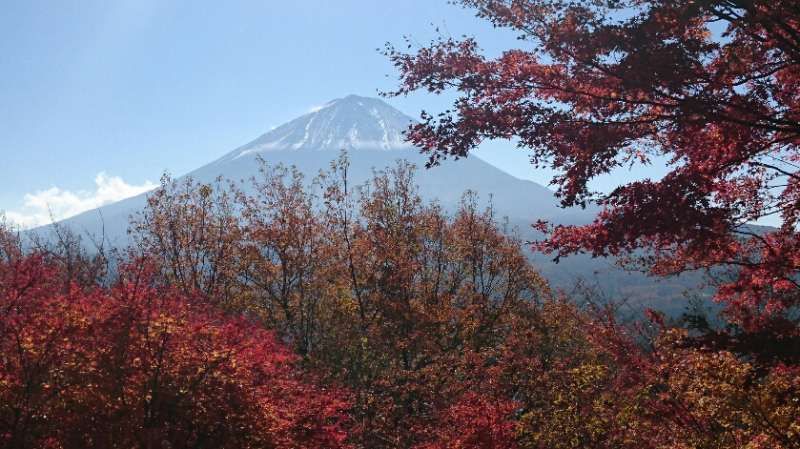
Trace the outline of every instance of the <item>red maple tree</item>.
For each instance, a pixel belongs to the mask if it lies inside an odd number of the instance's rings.
[[[496,26],[514,30],[524,44],[493,58],[485,56],[474,39],[442,38],[409,54],[388,45],[387,53],[401,73],[397,96],[423,89],[437,93],[454,90],[459,94],[452,109],[437,115],[422,112],[422,122],[412,127],[408,136],[436,165],[443,157],[464,157],[484,139],[512,138],[531,152],[534,165],[548,165],[560,173],[553,180],[564,206],[598,203],[602,210],[591,224],[579,226],[538,225],[550,234],[538,247],[558,257],[584,251],[597,256],[626,256],[648,248],[648,266],[656,274],[673,274],[688,270],[713,268],[725,276],[715,295],[742,334],[768,333],[796,339],[798,332],[790,311],[800,303],[800,237],[797,232],[800,203],[800,4],[787,0],[603,0],[593,1],[543,0],[459,0]],[[668,161],[668,172],[660,179],[648,179],[622,184],[606,195],[589,191],[589,181],[625,166],[646,165],[655,159]],[[764,230],[750,224],[775,216],[780,226]],[[790,354],[769,354],[767,358],[797,357]]]

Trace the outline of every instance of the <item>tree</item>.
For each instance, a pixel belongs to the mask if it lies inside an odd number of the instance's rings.
[[[169,225],[137,228],[149,239],[176,228],[185,236],[207,235],[208,239],[176,238],[173,247],[151,246],[154,273],[147,283],[164,292],[176,290],[188,298],[210,298],[206,291],[231,291],[223,310],[249,334],[270,336],[277,347],[269,353],[285,355],[281,342],[299,353],[299,366],[320,385],[348,387],[351,422],[347,441],[355,447],[437,449],[597,448],[798,447],[800,408],[793,399],[800,381],[796,364],[765,363],[756,357],[742,357],[727,348],[754,343],[734,333],[707,334],[699,343],[687,330],[667,328],[664,319],[652,311],[649,335],[637,335],[617,323],[613,309],[582,310],[566,298],[553,295],[525,258],[520,241],[494,219],[491,208],[479,209],[476,196],[468,192],[459,208],[450,214],[417,196],[413,166],[403,162],[375,174],[369,182],[355,187],[348,182],[348,161],[344,156],[316,181],[308,182],[294,169],[264,166],[251,187],[231,193],[204,194],[209,198],[234,198],[224,209],[210,199],[195,213],[187,213],[185,200],[159,203],[159,216],[170,218]],[[207,290],[177,281],[174,274],[197,272],[197,279],[212,279],[219,262],[235,268],[222,289]],[[218,243],[208,224],[223,223],[228,210],[242,212],[227,240]],[[194,265],[195,257],[170,258],[170,254],[217,254],[216,247],[232,257],[207,257],[204,264]],[[204,185],[185,185],[182,198],[203,198]],[[180,309],[167,308],[165,317],[181,316]],[[190,348],[187,353],[209,353],[208,348]],[[309,404],[309,413],[320,413],[317,405]],[[772,346],[791,353],[791,346]],[[18,254],[14,243],[8,253]]]
[[[294,168],[262,166],[260,175],[230,192],[188,181],[179,184],[168,182],[150,198],[148,208],[132,229],[137,253],[154,262],[157,285],[173,286],[188,295],[199,295],[217,303],[215,295],[224,293],[223,310],[255,318],[302,357],[302,367],[330,385],[345,385],[352,393],[352,442],[360,447],[409,447],[442,439],[432,431],[449,421],[479,415],[465,413],[469,404],[483,404],[482,390],[492,382],[476,360],[487,357],[518,329],[532,323],[541,303],[550,299],[546,283],[527,262],[517,238],[506,234],[489,209],[479,209],[475,194],[467,195],[461,207],[450,216],[437,205],[424,203],[416,191],[413,166],[405,162],[376,173],[366,185],[354,186],[348,182],[348,159],[344,155],[316,180],[307,181]],[[504,389],[491,398],[505,404],[495,410],[506,438],[513,426]]]
[[[276,330],[289,341],[301,355],[311,355],[316,352],[319,341],[322,337],[325,318],[321,315],[330,311],[329,300],[334,282],[330,270],[332,245],[324,232],[318,201],[312,186],[307,186],[304,176],[295,169],[290,169],[283,166],[272,167],[261,160],[260,176],[252,179],[250,192],[240,190],[236,196],[242,212],[241,267],[245,296],[240,301],[261,317],[267,326]]]
[[[516,32],[524,45],[492,59],[482,54],[475,39],[442,38],[409,54],[388,45],[387,53],[401,73],[397,96],[422,89],[438,93],[451,89],[459,93],[453,109],[434,116],[423,111],[422,122],[411,127],[408,139],[430,155],[431,165],[447,157],[463,157],[487,138],[517,138],[520,147],[530,150],[534,165],[549,165],[561,173],[553,179],[565,207],[595,201],[603,208],[591,224],[580,226],[538,226],[550,234],[538,247],[559,257],[584,250],[596,256],[633,254],[643,248],[650,251],[650,271],[662,275],[721,266],[731,268],[715,296],[726,304],[728,318],[745,334],[767,329],[793,339],[799,334],[790,312],[800,301],[800,239],[796,231],[800,212],[800,5],[790,0],[628,0],[569,1],[555,0],[460,0],[461,5],[475,10],[478,16]],[[669,160],[669,172],[660,180],[647,179],[623,184],[607,194],[592,193],[588,187],[590,180],[626,165],[646,165],[656,158]],[[778,229],[754,229],[749,223],[775,215],[782,221]]]
[[[510,29],[521,38],[521,46],[494,57],[484,56],[474,39],[443,38],[409,53],[387,45],[387,53],[400,72],[400,86],[392,95],[405,95],[422,88],[438,94],[453,89],[457,94],[453,109],[434,115],[423,111],[421,123],[411,126],[408,139],[430,155],[429,166],[449,157],[464,157],[486,138],[516,139],[519,146],[530,151],[534,165],[548,165],[560,173],[552,180],[565,207],[597,202],[601,210],[592,224],[577,226],[554,226],[540,222],[535,226],[548,234],[536,247],[558,258],[578,252],[642,263],[654,274],[667,275],[695,269],[707,270],[718,283],[715,298],[725,305],[726,328],[671,329],[656,312],[650,318],[660,334],[649,351],[644,351],[612,321],[591,319],[578,326],[583,343],[554,360],[543,351],[516,350],[502,362],[513,373],[534,375],[517,381],[516,399],[521,407],[516,443],[522,447],[759,447],[782,448],[799,447],[797,392],[800,351],[797,309],[800,304],[800,236],[797,231],[800,212],[800,9],[796,1],[660,1],[462,0],[458,2],[499,27]],[[589,181],[627,166],[645,165],[657,160],[668,160],[666,176],[622,184],[607,195],[589,191]],[[751,223],[774,216],[781,223],[777,228],[759,228]]]
[[[662,419],[654,419],[650,427],[673,447],[731,447],[764,448],[800,448],[800,404],[797,399],[797,392],[800,385],[800,370],[797,365],[780,364],[772,369],[765,369],[760,363],[745,359],[730,351],[695,347],[685,330],[673,328],[663,333],[658,340],[654,360],[645,386],[658,394],[653,397],[649,409],[662,413]],[[679,436],[663,430],[670,427],[683,429]]]
[[[461,397],[448,407],[440,412],[436,425],[428,427],[429,440],[415,447],[417,449],[517,449],[516,423],[512,418],[518,404],[512,400],[496,398],[490,395],[468,392]]]
[[[295,365],[296,357],[269,332],[243,318],[225,316],[201,298],[186,295],[176,288],[156,286],[152,268],[145,260],[126,267],[114,288],[73,286],[65,292],[59,281],[58,268],[35,254],[0,264],[0,447],[17,448],[49,447],[58,448],[107,447],[174,448],[232,447],[239,448],[292,448],[345,447],[346,397],[342,391],[317,387]]]
[[[550,301],[548,286],[526,260],[519,241],[495,220],[491,210],[478,208],[476,196],[467,194],[460,208],[450,216],[438,206],[421,201],[414,183],[414,167],[404,162],[377,173],[363,186],[348,185],[347,160],[340,160],[321,181],[325,189],[325,235],[331,237],[338,274],[338,294],[330,302],[337,305],[339,318],[327,324],[328,334],[312,362],[349,386],[354,393],[353,415],[358,424],[355,442],[361,447],[379,448],[444,447],[448,431],[456,432],[456,423],[474,427],[472,436],[465,436],[462,447],[491,447],[478,444],[485,441],[509,441],[514,428],[510,390],[498,387],[493,395],[485,395],[489,384],[500,383],[486,370],[497,362],[490,361],[509,337],[525,327],[533,327],[541,305]],[[491,420],[481,416],[479,406],[494,406]]]
[[[211,184],[198,183],[191,178],[174,180],[165,174],[161,180],[161,187],[148,196],[147,207],[132,218],[128,233],[133,238],[128,257],[147,259],[157,269],[164,284],[178,288],[186,294],[201,294],[225,307],[235,307],[234,303],[239,294],[240,277],[240,245],[236,244],[241,240],[240,217],[235,209],[233,194],[228,184],[219,179]]]
[[[118,255],[116,250],[107,248],[104,237],[83,236],[58,223],[51,224],[46,232],[22,231],[7,223],[0,214],[0,263],[14,263],[32,251],[52,265],[59,268],[53,273],[59,276],[62,288],[67,290],[74,284],[85,286],[93,286],[99,284],[108,284],[113,278],[111,267]]]

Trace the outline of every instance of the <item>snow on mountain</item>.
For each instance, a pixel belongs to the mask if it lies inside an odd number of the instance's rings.
[[[412,147],[405,141],[403,133],[414,120],[379,99],[349,95],[349,96],[331,101],[311,112],[269,131],[255,140],[233,151],[224,160],[236,159],[247,155],[279,150],[358,150],[362,149],[377,150],[386,150],[407,149]]]

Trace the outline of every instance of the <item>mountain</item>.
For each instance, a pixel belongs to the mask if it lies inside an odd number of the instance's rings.
[[[466,190],[476,191],[485,203],[490,198],[498,218],[506,217],[523,231],[523,237],[533,238],[529,225],[540,218],[562,223],[586,223],[593,215],[593,211],[560,209],[551,190],[534,182],[517,178],[474,156],[455,161],[446,161],[430,170],[423,167],[427,158],[403,140],[403,133],[414,120],[379,99],[350,95],[327,103],[311,112],[273,129],[216,160],[185,175],[202,182],[210,182],[220,176],[236,181],[248,179],[258,173],[259,157],[271,164],[294,165],[310,179],[330,165],[342,149],[347,150],[351,165],[349,175],[353,184],[360,184],[371,178],[374,169],[381,169],[392,165],[399,159],[407,160],[419,166],[416,179],[421,196],[428,200],[436,200],[447,210],[454,210]],[[651,303],[658,299],[676,297],[686,287],[685,282],[668,282],[655,287],[653,279],[639,274],[626,273],[614,267],[611,261],[580,256],[567,259],[565,263],[555,265],[542,255],[533,259],[543,273],[558,286],[571,286],[578,277],[586,278],[600,286],[607,296],[645,298]],[[96,236],[103,235],[114,245],[125,245],[129,217],[146,206],[146,193],[66,219],[60,223],[76,231]]]
[[[385,150],[410,149],[411,145],[405,141],[403,132],[413,120],[396,109],[378,99],[350,95],[346,97],[331,101],[309,113],[278,127],[223,157],[220,162],[232,160],[253,154],[279,150],[331,150],[338,151],[344,148],[350,149]]]
[[[429,169],[424,168],[425,157],[404,140],[404,132],[414,120],[379,99],[351,95],[343,98],[333,100],[311,112],[273,129],[216,160],[185,175],[201,182],[210,182],[220,176],[236,181],[246,179],[258,173],[259,157],[271,164],[294,165],[310,179],[320,171],[328,168],[331,162],[339,156],[341,150],[347,150],[351,164],[350,177],[354,183],[366,182],[372,175],[373,169],[382,169],[392,165],[400,158],[418,165],[417,180],[422,198],[439,201],[445,208],[455,208],[466,190],[476,191],[485,202],[491,195],[493,205],[499,216],[528,224],[537,218],[546,218],[561,221],[579,221],[588,216],[585,212],[564,211],[558,207],[552,191],[534,182],[517,178],[476,157],[470,157],[457,161],[446,161],[440,166]],[[111,242],[122,243],[130,214],[142,209],[146,203],[146,193],[72,217],[60,222],[74,230],[95,235],[104,234]]]

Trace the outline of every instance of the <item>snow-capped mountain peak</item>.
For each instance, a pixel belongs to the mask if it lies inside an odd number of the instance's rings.
[[[253,141],[235,150],[223,159],[233,159],[257,153],[275,150],[392,150],[412,147],[405,140],[404,133],[414,120],[379,99],[351,95],[333,100],[319,107],[313,108],[311,112],[271,130]]]

